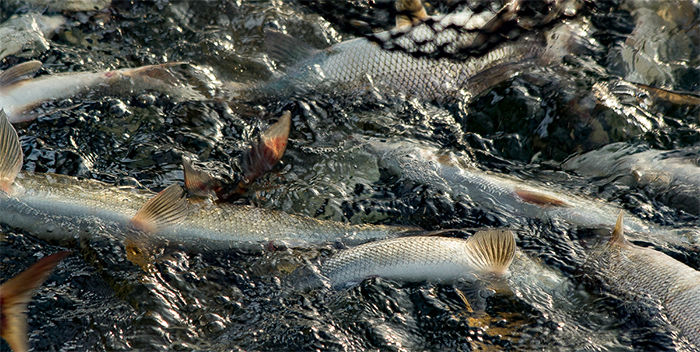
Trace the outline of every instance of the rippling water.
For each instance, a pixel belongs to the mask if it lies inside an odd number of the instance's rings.
[[[149,273],[127,261],[124,245],[102,235],[69,248],[77,253],[63,261],[29,306],[30,344],[37,350],[400,350],[629,351],[688,350],[692,349],[667,322],[644,319],[646,312],[589,284],[578,268],[585,252],[581,242],[602,236],[608,229],[573,228],[562,222],[525,219],[514,225],[508,216],[393,175],[380,167],[376,157],[357,147],[352,135],[399,136],[423,140],[470,155],[480,169],[512,175],[569,193],[599,197],[661,226],[700,227],[697,214],[685,212],[624,177],[591,177],[564,170],[559,163],[574,153],[597,149],[616,141],[664,150],[685,149],[700,146],[699,106],[649,100],[619,79],[677,91],[700,92],[698,1],[673,3],[624,1],[599,3],[582,15],[588,47],[579,54],[566,57],[561,67],[538,68],[492,87],[471,103],[431,103],[403,97],[367,96],[347,98],[317,94],[261,103],[206,101],[179,102],[159,92],[138,92],[125,96],[83,96],[42,104],[43,117],[18,127],[27,170],[66,174],[118,184],[140,184],[155,191],[182,179],[180,156],[193,156],[206,171],[230,179],[240,172],[238,157],[275,115],[291,109],[293,124],[288,150],[276,170],[257,182],[239,202],[320,218],[349,222],[413,225],[427,229],[517,226],[518,253],[507,282],[510,289],[489,298],[484,313],[469,313],[451,285],[409,284],[374,278],[343,292],[295,289],[290,274],[297,266],[317,264],[340,249],[332,245],[311,249],[253,253],[230,251],[196,253],[176,246],[165,249]],[[353,37],[359,30],[350,23],[354,16],[376,29],[392,25],[384,0],[371,9],[364,0],[344,3],[281,1],[115,1],[105,11],[64,12],[68,25],[51,37],[51,49],[35,57],[44,63],[41,74],[129,67],[177,61],[191,62],[221,80],[252,83],[284,73],[263,54],[264,27],[279,28],[319,48]],[[2,280],[13,276],[44,255],[64,248],[62,243],[47,243],[19,230],[2,227]],[[655,246],[697,270],[700,266],[700,253],[687,248]],[[0,20],[26,12],[53,10],[18,1],[2,2]],[[24,60],[11,56],[0,61],[1,70]],[[434,4],[433,9],[451,8],[448,2]]]

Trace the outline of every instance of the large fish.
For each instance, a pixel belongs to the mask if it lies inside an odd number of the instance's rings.
[[[700,148],[690,148],[685,150],[667,151],[648,149],[622,143],[614,143],[597,150],[574,157],[562,164],[563,168],[575,171],[586,176],[603,177],[643,189],[664,203],[695,215],[700,215]]]
[[[378,277],[408,281],[428,281],[450,283],[469,276],[484,277],[490,274],[500,276],[507,270],[513,259],[516,247],[514,237],[511,231],[491,230],[479,232],[468,239],[452,238],[436,236],[412,236],[367,243],[338,253],[323,264],[320,271],[322,275],[330,281],[331,286],[337,287],[349,283],[356,283],[368,277]]]
[[[42,238],[63,239],[92,234],[101,226],[115,226],[118,232],[139,230],[154,234],[155,238],[183,244],[200,250],[230,248],[259,249],[271,243],[300,246],[318,243],[339,241],[349,245],[395,236],[416,229],[407,227],[397,227],[377,225],[354,225],[299,216],[278,211],[239,205],[215,203],[208,199],[188,201],[179,185],[173,184],[157,195],[149,191],[131,187],[115,187],[101,182],[84,180],[62,175],[37,173],[21,171],[22,154],[16,131],[0,111],[0,223],[23,229]]]
[[[514,74],[536,63],[543,46],[535,40],[526,40],[504,43],[481,57],[458,61],[439,59],[418,58],[403,52],[385,50],[364,37],[341,42],[322,50],[316,49],[301,41],[281,32],[267,30],[265,39],[266,51],[272,59],[289,65],[285,75],[277,80],[233,93],[245,97],[249,95],[257,96],[262,95],[276,96],[308,90],[331,92],[360,92],[374,89],[378,92],[413,96],[427,100],[443,100],[449,97],[472,97],[491,85],[509,78]],[[469,12],[453,14],[436,19],[442,27],[457,26],[468,30],[481,27],[496,15],[486,11],[480,15]],[[409,25],[425,18],[425,12],[419,1],[399,1],[399,5],[410,10],[408,18],[396,21],[400,26]],[[449,32],[446,37],[439,37],[442,42],[459,43],[471,42],[478,34],[467,32]],[[419,41],[426,36],[435,35],[429,27],[414,28],[412,37]]]
[[[586,272],[604,283],[606,289],[624,299],[652,307],[657,307],[680,332],[700,349],[700,272],[661,252],[629,243],[623,233],[623,214],[620,212],[609,242],[590,256],[586,263]]]
[[[43,258],[24,271],[0,285],[0,333],[3,339],[5,339],[14,352],[23,352],[28,350],[26,312],[28,303],[36,290],[50,275],[57,264],[71,252],[58,252]]]
[[[374,138],[367,138],[364,143],[369,152],[376,155],[381,166],[398,176],[433,187],[459,199],[470,200],[479,206],[488,208],[510,217],[549,220],[563,220],[574,226],[597,227],[603,224],[614,222],[614,215],[619,210],[615,207],[595,199],[545,189],[541,186],[529,185],[528,182],[503,175],[481,170],[470,164],[466,157],[462,157],[450,151],[442,150],[426,142],[413,141],[407,138],[385,140]],[[628,230],[655,243],[667,242],[684,246],[688,244],[698,246],[700,239],[697,229],[666,230],[639,220],[629,221]]]
[[[48,100],[68,98],[72,98],[77,95],[97,90],[115,93],[137,91],[147,89],[159,90],[171,93],[175,96],[185,99],[202,100],[202,95],[180,80],[180,75],[173,69],[183,63],[172,63],[103,72],[76,72],[42,76],[35,78],[31,78],[42,66],[42,62],[34,60],[22,63],[12,67],[0,73],[0,109],[4,109],[11,123],[15,123],[33,120],[39,115],[31,112],[33,108]]]

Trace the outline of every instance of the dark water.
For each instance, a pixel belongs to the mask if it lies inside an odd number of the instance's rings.
[[[617,83],[622,79],[677,91],[700,92],[698,3],[629,2],[597,2],[581,15],[587,27],[585,47],[556,67],[537,68],[494,86],[472,102],[434,103],[399,97],[347,97],[313,94],[259,103],[213,100],[180,102],[161,92],[140,92],[117,96],[84,96],[42,104],[45,116],[17,127],[25,154],[25,170],[73,175],[118,184],[138,183],[155,191],[182,179],[180,156],[194,157],[200,167],[222,178],[235,179],[240,171],[238,157],[271,119],[285,110],[292,110],[293,124],[288,150],[276,170],[257,182],[239,202],[320,218],[359,223],[415,225],[426,229],[510,227],[509,217],[400,178],[377,166],[376,158],[354,147],[351,135],[402,136],[434,142],[443,147],[467,153],[483,169],[555,185],[571,193],[596,196],[661,226],[698,227],[698,217],[658,200],[644,188],[607,178],[588,178],[562,170],[558,163],[577,152],[592,150],[613,142],[628,142],[668,151],[700,146],[699,106],[643,100],[635,89]],[[315,265],[338,250],[334,246],[253,254],[232,251],[199,253],[176,247],[166,248],[149,273],[127,261],[124,246],[105,234],[67,248],[76,253],[63,262],[29,304],[29,338],[34,350],[458,350],[647,351],[692,349],[672,326],[591,285],[577,269],[584,250],[579,241],[598,236],[608,230],[572,228],[563,222],[523,219],[516,237],[521,253],[511,269],[513,292],[501,292],[488,299],[484,314],[469,313],[450,285],[408,284],[374,278],[344,292],[290,289],[289,272],[299,265]],[[114,1],[107,10],[64,13],[70,25],[51,37],[52,48],[35,58],[45,63],[40,74],[121,68],[177,61],[191,62],[221,80],[253,82],[283,74],[263,53],[264,27],[280,28],[318,48],[351,38],[363,30],[351,21],[358,18],[372,28],[390,28],[392,20],[385,0],[370,8],[364,0],[331,5],[327,2],[235,1]],[[59,243],[47,243],[17,229],[2,228],[2,280],[21,271],[42,256],[65,248]],[[686,248],[663,247],[663,251],[698,270],[700,255]],[[3,1],[0,21],[16,13],[44,11],[46,7]],[[599,97],[602,85],[623,103],[605,105]],[[11,56],[0,62],[0,70],[25,60]],[[436,3],[431,9],[450,9],[451,3]],[[636,18],[648,16],[639,28]]]

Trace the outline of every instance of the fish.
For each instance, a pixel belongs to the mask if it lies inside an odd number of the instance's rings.
[[[629,242],[624,235],[623,222],[624,214],[620,211],[609,241],[600,248],[593,251],[586,261],[585,268],[586,273],[602,282],[604,289],[630,302],[653,308],[658,307],[659,312],[667,317],[668,321],[675,326],[684,337],[700,348],[700,278],[700,272],[677,260],[661,252],[648,248],[635,245]]]
[[[171,93],[178,97],[191,100],[203,100],[203,95],[180,81],[180,76],[175,70],[178,66],[187,64],[178,62],[101,72],[75,72],[51,75],[45,75],[35,78],[30,78],[41,69],[42,63],[36,60],[32,60],[14,66],[0,73],[0,108],[4,109],[7,116],[11,123],[17,123],[35,120],[40,114],[31,111],[43,102],[55,99],[72,98],[77,95],[96,90],[106,91],[116,93],[147,89],[158,90]]]
[[[186,198],[184,189],[175,182],[158,194],[132,186],[116,187],[102,182],[49,173],[37,173],[19,170],[22,158],[20,145],[16,132],[4,114],[0,111],[0,153],[0,180],[0,223],[25,230],[42,239],[63,240],[93,236],[97,230],[104,228],[122,237],[132,236],[145,237],[154,242],[178,243],[200,251],[219,249],[262,250],[271,246],[307,246],[320,243],[340,242],[346,245],[354,245],[372,240],[392,237],[416,231],[416,227],[360,224],[356,225],[301,216],[274,210],[227,203],[220,203],[208,198]]]
[[[63,0],[59,1],[55,0],[7,0],[8,3],[15,3],[19,5],[37,7],[43,8],[45,12],[47,10],[58,12],[66,12],[70,11],[74,12],[79,11],[98,11],[106,8],[111,5],[112,0]]]
[[[276,97],[308,91],[361,93],[367,91],[414,96],[422,100],[443,100],[451,98],[473,97],[486,88],[509,78],[528,67],[536,65],[544,46],[533,39],[504,43],[478,58],[473,57],[462,61],[456,61],[445,58],[440,59],[418,58],[404,52],[384,50],[380,46],[366,38],[357,38],[341,42],[322,50],[317,49],[291,36],[275,30],[265,30],[265,49],[269,57],[280,64],[287,66],[286,73],[278,79],[250,86],[232,87],[230,92],[235,98]],[[458,26],[467,30],[481,27],[496,15],[492,11],[479,14],[468,12],[447,15],[436,20],[443,26]],[[403,26],[426,19],[425,10],[419,1],[399,1],[399,5],[410,11],[399,12],[398,25]],[[478,34],[468,32],[458,33],[452,32],[452,36],[440,39],[446,42],[462,43],[472,41]],[[421,38],[433,32],[430,28],[414,28],[414,37]]]
[[[33,295],[37,289],[51,274],[56,266],[60,261],[71,253],[70,251],[64,251],[51,254],[41,259],[27,269],[0,285],[0,330],[2,338],[8,343],[14,352],[20,352],[27,351],[29,347],[27,339],[27,319],[26,314],[27,306]]]
[[[617,183],[622,183],[634,187],[641,188],[665,204],[695,215],[700,215],[700,167],[700,148],[689,148],[682,150],[667,151],[650,149],[621,142],[610,144],[597,150],[574,156],[562,164],[562,168],[587,176],[607,178]]]
[[[34,57],[43,53],[51,47],[48,38],[60,27],[64,25],[66,21],[64,17],[60,15],[54,16],[49,16],[38,14],[23,14],[25,15],[15,16],[0,24],[0,61],[8,56],[12,55],[25,58]]]
[[[503,275],[513,260],[516,247],[513,233],[506,230],[491,230],[478,232],[468,239],[433,236],[410,236],[367,243],[339,252],[323,263],[319,272],[328,279],[331,286],[337,287],[351,283],[356,283],[370,277],[379,277],[407,281],[427,281],[449,283],[471,276],[483,277]]]
[[[539,185],[505,175],[482,170],[470,163],[468,157],[446,150],[441,149],[428,142],[421,142],[406,138],[391,138],[383,139],[359,136],[354,138],[365,147],[368,152],[376,156],[381,167],[387,169],[390,173],[444,192],[454,198],[473,202],[477,205],[508,216],[515,224],[521,219],[535,219],[564,221],[573,227],[596,227],[614,222],[614,215],[620,209],[597,199],[555,191],[548,185]],[[667,229],[636,219],[626,225],[627,230],[654,243],[673,244],[685,248],[689,247],[697,248],[700,243],[700,233],[695,229]]]

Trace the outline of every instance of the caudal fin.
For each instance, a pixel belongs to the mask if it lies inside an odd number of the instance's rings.
[[[0,191],[9,192],[14,181],[22,166],[23,154],[16,130],[11,124],[4,110],[0,108]]]
[[[507,269],[513,260],[516,246],[514,236],[512,232],[507,230],[489,230],[478,232],[468,240],[467,244],[470,248],[473,256],[473,261],[480,270],[486,273],[491,273],[499,275],[503,274]]]
[[[182,160],[184,176],[185,189],[191,194],[197,196],[208,196],[213,193],[218,193],[222,185],[221,181],[214,178],[210,175],[203,171],[196,169],[189,158],[183,156]]]
[[[27,305],[37,288],[48,278],[59,261],[71,253],[67,251],[52,254],[40,260],[24,271],[4,283],[0,287],[0,319],[1,323],[0,330],[1,335],[15,352],[28,351],[27,331],[27,319],[26,315]]]
[[[271,170],[279,161],[282,157],[286,149],[291,126],[291,112],[285,111],[279,121],[268,128],[260,137],[259,143],[253,146],[243,155],[242,160],[244,175],[247,182],[251,182]]]

